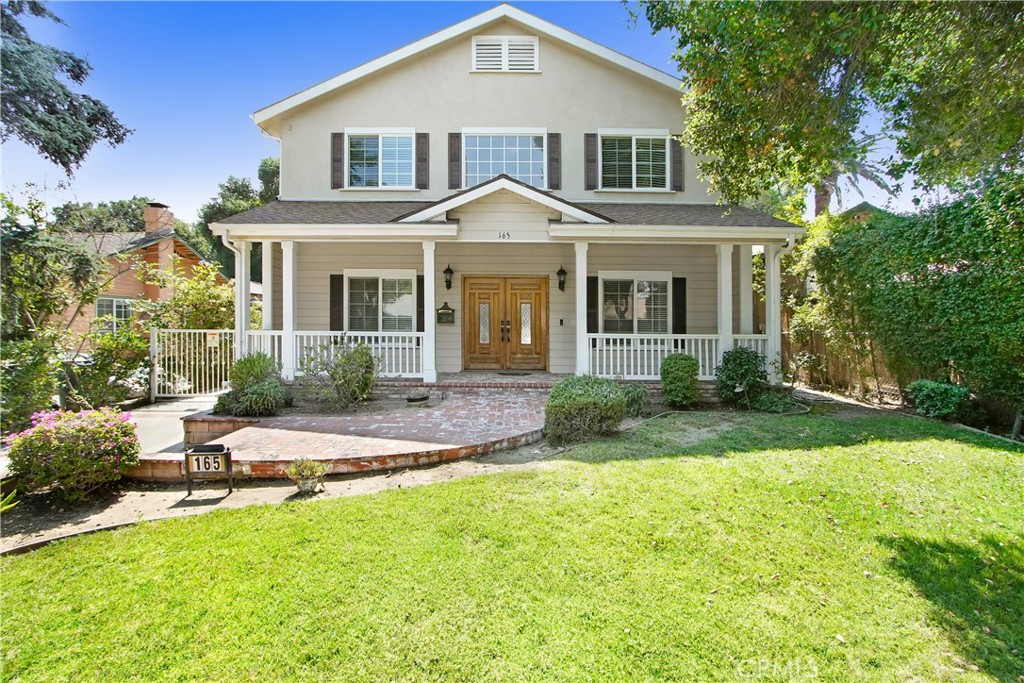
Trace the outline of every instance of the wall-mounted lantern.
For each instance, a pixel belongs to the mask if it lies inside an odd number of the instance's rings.
[[[557,278],[558,290],[565,292],[567,273],[561,265],[556,274]]]
[[[450,290],[452,286],[454,272],[449,264],[443,272],[445,285],[446,289]]]

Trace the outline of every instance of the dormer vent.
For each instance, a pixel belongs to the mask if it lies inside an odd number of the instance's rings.
[[[473,70],[480,72],[539,72],[538,47],[538,38],[534,36],[474,36],[473,41]]]

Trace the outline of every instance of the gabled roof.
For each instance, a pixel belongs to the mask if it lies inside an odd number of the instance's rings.
[[[571,45],[583,51],[676,91],[680,90],[681,82],[678,78],[604,46],[505,3],[444,29],[277,102],[255,112],[252,117],[256,124],[263,128],[266,122],[289,111],[386,68],[415,56],[428,50],[470,34],[502,19],[509,19],[543,35]]]
[[[551,193],[539,190],[528,184],[512,178],[506,174],[501,174],[489,180],[394,219],[401,223],[419,223],[429,221],[461,206],[486,196],[503,190],[511,192],[582,222],[589,223],[609,223],[611,220],[596,212],[555,196]]]
[[[880,214],[893,215],[890,211],[878,207],[866,201],[862,201],[861,203],[844,211],[840,215],[844,216],[848,215],[852,215],[863,212],[867,212]]]
[[[166,239],[173,239],[190,251],[199,259],[205,261],[204,257],[191,245],[171,228],[166,228],[159,231],[151,233],[140,231],[97,233],[79,233],[71,232],[64,235],[68,240],[88,248],[105,257],[110,257],[139,250],[158,243]]]

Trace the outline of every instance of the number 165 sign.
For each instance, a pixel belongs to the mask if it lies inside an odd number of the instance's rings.
[[[189,497],[192,493],[192,481],[195,476],[206,475],[227,475],[229,485],[228,492],[233,492],[233,478],[231,452],[230,448],[217,444],[202,444],[187,450],[185,456],[185,471]]]

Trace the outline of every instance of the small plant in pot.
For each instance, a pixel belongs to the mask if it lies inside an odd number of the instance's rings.
[[[313,493],[322,485],[329,468],[326,464],[314,461],[307,458],[299,458],[291,463],[285,471],[286,476],[296,484],[300,493]]]
[[[409,391],[406,395],[406,401],[409,403],[424,403],[429,400],[430,396],[429,390],[422,388],[416,388]]]

